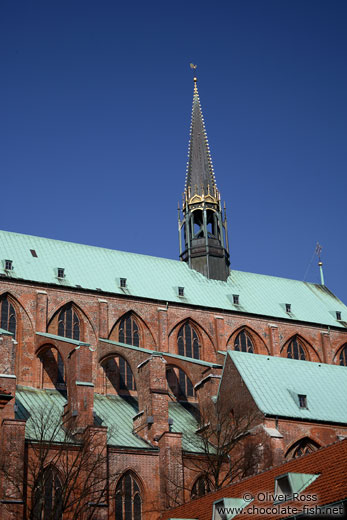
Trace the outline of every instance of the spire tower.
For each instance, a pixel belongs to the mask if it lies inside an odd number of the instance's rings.
[[[182,216],[180,210],[178,219],[180,242],[180,259],[188,263],[191,268],[197,270],[208,278],[226,281],[229,274],[229,256],[225,207],[223,212],[220,201],[220,195],[216,183],[200,101],[197,85],[197,78],[194,76],[194,85],[192,113],[185,188],[183,199]],[[182,241],[184,245],[182,249]]]

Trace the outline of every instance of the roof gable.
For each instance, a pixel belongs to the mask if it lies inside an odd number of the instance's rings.
[[[261,355],[232,351],[228,351],[228,357],[232,360],[245,383],[260,411],[267,415],[317,421],[323,421],[331,423],[342,423],[347,424],[347,371],[346,367],[334,365],[289,359],[280,357]],[[307,407],[300,407],[299,395],[306,396]]]

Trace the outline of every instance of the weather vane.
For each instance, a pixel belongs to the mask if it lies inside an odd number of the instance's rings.
[[[192,63],[190,63],[190,68],[193,70],[194,74],[194,79],[196,82],[196,72],[195,72],[197,68],[197,65]]]

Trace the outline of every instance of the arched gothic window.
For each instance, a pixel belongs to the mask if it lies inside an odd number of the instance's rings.
[[[296,336],[295,338],[291,340],[287,348],[287,358],[299,360],[305,360],[306,358],[304,348]]]
[[[33,496],[33,518],[40,520],[62,520],[62,486],[57,472],[55,468],[49,465],[41,474],[38,478],[35,484]]]
[[[339,364],[342,366],[346,366],[347,368],[347,344],[345,345],[344,345],[340,352],[339,359]]]
[[[130,365],[122,356],[118,356],[113,358],[108,359],[103,363],[103,367],[107,377],[114,389],[118,392],[133,390],[136,390],[136,386],[134,377]]]
[[[254,349],[252,341],[250,337],[246,331],[242,330],[237,336],[234,343],[234,350],[243,352],[254,353]]]
[[[135,479],[131,473],[126,473],[119,481],[116,488],[115,507],[115,516],[116,520],[141,520],[141,508],[142,501],[139,487]]]
[[[15,338],[16,332],[16,314],[13,306],[5,295],[0,301],[1,308],[0,319],[0,328],[12,333]]]
[[[119,331],[118,338],[119,342],[139,347],[140,346],[139,335],[139,331],[138,326],[136,321],[132,315],[128,315],[121,319],[119,326]]]
[[[286,457],[289,458],[297,458],[308,453],[310,453],[316,451],[320,447],[318,444],[307,437],[306,437],[302,439],[301,439],[294,444],[288,451]]]
[[[200,476],[195,482],[192,488],[191,495],[191,499],[195,498],[200,497],[206,494],[211,491],[211,487],[209,479],[205,476]]]
[[[80,324],[78,316],[73,307],[71,303],[64,307],[64,308],[60,313],[58,319],[58,335],[76,340],[80,340]]]
[[[194,390],[192,382],[182,369],[175,367],[168,367],[166,373],[167,381],[170,389],[174,395],[178,400],[184,400],[188,397],[194,397]]]
[[[187,321],[180,329],[178,333],[178,351],[179,355],[196,359],[200,359],[200,348],[198,336],[196,331],[192,325]]]

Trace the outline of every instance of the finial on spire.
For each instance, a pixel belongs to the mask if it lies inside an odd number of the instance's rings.
[[[320,272],[321,285],[325,285],[324,281],[323,268],[323,262],[322,262],[320,257],[322,250],[322,246],[321,246],[318,241],[316,245],[315,253],[318,257],[319,262],[318,263],[319,268]]]
[[[197,65],[192,63],[190,63],[190,68],[194,71],[194,75],[193,80],[195,85],[194,86],[196,87],[197,80],[196,73]]]

